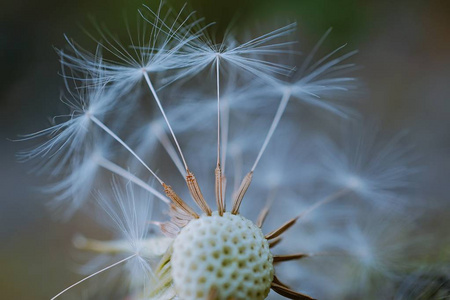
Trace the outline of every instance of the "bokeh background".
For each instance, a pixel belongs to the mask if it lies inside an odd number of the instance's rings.
[[[231,22],[238,28],[284,24],[289,21],[297,21],[300,48],[308,51],[330,26],[334,28],[323,49],[331,50],[347,42],[347,50],[360,49],[355,60],[362,68],[357,72],[365,84],[361,107],[366,113],[380,118],[385,128],[395,131],[406,127],[412,132],[419,152],[423,155],[426,168],[422,175],[425,180],[424,203],[448,203],[450,166],[450,1],[441,0],[365,0],[191,0],[188,5],[209,22],[216,21],[215,31],[220,37]],[[143,0],[112,0],[108,1],[90,0],[65,1],[45,0],[13,0],[0,3],[0,47],[1,51],[0,92],[0,299],[47,299],[78,278],[73,270],[71,238],[75,234],[90,226],[89,221],[80,222],[79,216],[67,223],[55,222],[45,205],[46,196],[37,189],[47,180],[28,173],[29,165],[16,163],[15,153],[25,146],[21,143],[10,141],[22,134],[36,131],[49,125],[47,118],[60,112],[59,98],[62,87],[58,59],[53,47],[62,48],[65,44],[63,34],[67,34],[82,45],[91,45],[92,41],[81,28],[92,28],[90,15],[100,24],[104,23],[113,32],[126,38],[124,15],[133,24]],[[430,227],[448,225],[448,208],[435,215]],[[183,2],[172,0],[169,4],[179,8]],[[159,1],[143,1],[154,8]]]

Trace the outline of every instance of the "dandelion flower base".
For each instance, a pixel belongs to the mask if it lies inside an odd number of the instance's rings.
[[[197,219],[191,221],[179,234],[173,243],[173,253],[171,259],[173,281],[177,294],[183,299],[207,299],[214,292],[217,299],[265,299],[269,293],[274,274],[273,258],[269,249],[269,245],[262,232],[254,223],[244,217],[226,212],[221,217],[216,211],[210,216],[204,215]]]

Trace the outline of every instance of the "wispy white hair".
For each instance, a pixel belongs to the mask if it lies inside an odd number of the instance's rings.
[[[391,209],[406,204],[400,192],[409,189],[412,177],[419,169],[412,163],[417,157],[411,153],[412,147],[402,144],[407,132],[400,132],[391,138],[384,141],[377,133],[379,129],[376,124],[370,122],[362,125],[353,123],[342,126],[341,141],[333,142],[328,139],[323,139],[319,144],[321,164],[324,169],[324,179],[336,186],[350,189],[364,199],[376,206]]]
[[[62,62],[65,66],[82,73],[96,74],[99,69],[103,70],[102,78],[113,86],[114,90],[118,93],[123,93],[133,88],[143,77],[143,72],[153,73],[186,67],[188,62],[178,56],[179,50],[189,42],[197,38],[203,29],[199,28],[197,33],[191,30],[200,21],[193,18],[194,12],[183,18],[183,9],[178,13],[173,15],[170,9],[165,15],[162,1],[157,11],[153,11],[146,4],[140,13],[144,23],[141,29],[138,23],[139,30],[137,39],[132,38],[130,30],[127,26],[130,38],[129,45],[123,44],[105,29],[96,28],[101,38],[93,38],[99,45],[97,52],[93,54],[66,38],[72,52],[58,51]],[[102,59],[102,52],[106,52],[115,57],[116,61]]]
[[[150,287],[153,275],[152,266],[164,250],[160,250],[157,239],[151,240],[151,222],[154,199],[149,193],[144,191],[130,182],[113,178],[111,186],[112,195],[101,192],[96,192],[96,198],[101,210],[98,215],[100,223],[106,226],[115,233],[116,240],[105,242],[97,241],[93,242],[79,236],[75,241],[78,247],[98,252],[97,256],[83,267],[82,272],[89,274],[102,267],[110,265],[125,258],[130,257],[127,261],[109,270],[111,279],[119,275],[124,286],[139,294]],[[97,246],[89,246],[89,242]]]
[[[68,108],[68,113],[53,118],[55,124],[48,128],[23,136],[21,140],[46,139],[43,143],[30,150],[21,152],[17,155],[21,161],[25,161],[35,159],[42,159],[42,161],[38,161],[38,172],[48,172],[54,176],[60,174],[72,158],[85,155],[86,150],[91,152],[95,147],[94,141],[95,131],[90,120],[90,116],[95,116],[101,120],[108,111],[109,113],[114,105],[115,96],[111,95],[105,85],[99,84],[88,85],[84,83],[74,82],[76,86],[70,87],[67,77],[65,81],[66,85],[67,96],[62,97],[61,100]],[[99,77],[93,78],[94,83],[100,81],[101,75],[97,74]]]

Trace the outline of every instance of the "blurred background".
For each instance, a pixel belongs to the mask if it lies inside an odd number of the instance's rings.
[[[393,131],[407,127],[414,135],[418,149],[424,155],[427,169],[423,176],[426,180],[425,202],[449,203],[450,150],[450,1],[427,0],[365,0],[191,0],[188,5],[208,22],[217,22],[215,30],[219,37],[233,20],[235,28],[271,27],[291,21],[298,22],[299,47],[307,52],[329,27],[333,27],[332,33],[325,42],[323,49],[331,50],[347,42],[347,50],[359,49],[359,53],[354,60],[362,67],[358,73],[365,85],[365,93],[361,98],[363,111],[382,120],[383,126]],[[53,47],[65,48],[64,33],[82,45],[94,45],[81,28],[92,28],[90,16],[126,41],[125,16],[131,24],[135,22],[137,9],[142,6],[142,0],[113,0],[107,1],[89,0],[67,1],[45,0],[2,1],[0,8],[1,29],[0,34],[1,63],[0,98],[0,288],[2,299],[47,299],[79,278],[73,271],[71,256],[71,240],[74,234],[89,226],[89,222],[75,219],[67,223],[55,222],[45,205],[47,199],[37,188],[47,180],[28,173],[29,165],[16,163],[15,153],[24,148],[23,143],[11,142],[21,134],[30,133],[45,128],[48,124],[48,118],[61,112],[59,98],[62,87],[57,56]],[[434,226],[448,217],[450,204],[435,217]],[[168,4],[179,8],[182,1],[171,0]],[[145,1],[144,3],[156,8],[158,1]]]

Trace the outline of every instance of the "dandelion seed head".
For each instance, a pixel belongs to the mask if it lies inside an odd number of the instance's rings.
[[[226,35],[220,44],[209,38],[204,26],[192,15],[162,13],[162,5],[155,13],[145,6],[140,12],[145,28],[127,45],[105,30],[98,30],[97,50],[91,54],[67,38],[71,52],[59,51],[69,97],[62,99],[70,110],[65,121],[25,138],[49,137],[48,141],[22,156],[26,159],[44,158],[43,164],[56,176],[66,175],[51,188],[57,202],[70,204],[63,209],[65,214],[71,214],[93,197],[105,216],[102,222],[115,232],[114,240],[102,241],[80,236],[74,239],[74,246],[97,255],[83,269],[88,276],[57,295],[104,271],[120,273],[125,286],[130,287],[126,294],[134,299],[265,299],[271,290],[288,299],[314,299],[281,281],[298,282],[301,289],[324,298],[332,298],[354,289],[346,275],[356,276],[365,288],[374,272],[390,277],[405,245],[390,244],[388,226],[374,222],[365,230],[347,225],[351,217],[363,218],[376,210],[361,203],[365,201],[391,208],[399,189],[409,186],[405,176],[413,173],[403,151],[397,151],[396,140],[377,147],[370,133],[349,131],[342,148],[312,132],[299,119],[295,106],[303,107],[305,103],[319,111],[331,112],[348,122],[350,108],[335,99],[357,87],[357,79],[346,74],[356,68],[349,60],[357,51],[341,54],[342,46],[318,59],[313,59],[329,30],[297,68],[290,65],[295,53],[289,49],[296,42],[285,39],[295,30],[296,24],[290,24],[241,43],[238,36]],[[113,185],[106,186],[100,178],[100,171],[113,173]],[[151,220],[154,202],[165,204],[160,214]],[[357,271],[352,272],[353,263],[340,258],[351,256],[358,263]],[[355,205],[344,204],[346,198],[362,200]],[[106,139],[119,149],[104,147]],[[148,176],[154,179],[155,185],[148,183]],[[331,274],[346,271],[333,279]],[[289,263],[301,259],[301,264]]]
[[[174,241],[171,261],[173,281],[178,295],[184,299],[207,299],[211,290],[216,289],[219,299],[226,299],[230,297],[235,297],[239,299],[265,299],[269,292],[274,272],[272,255],[269,249],[269,245],[260,229],[250,221],[239,215],[234,215],[226,212],[222,217],[216,212],[211,216],[203,216],[199,219],[190,222],[180,233]]]

